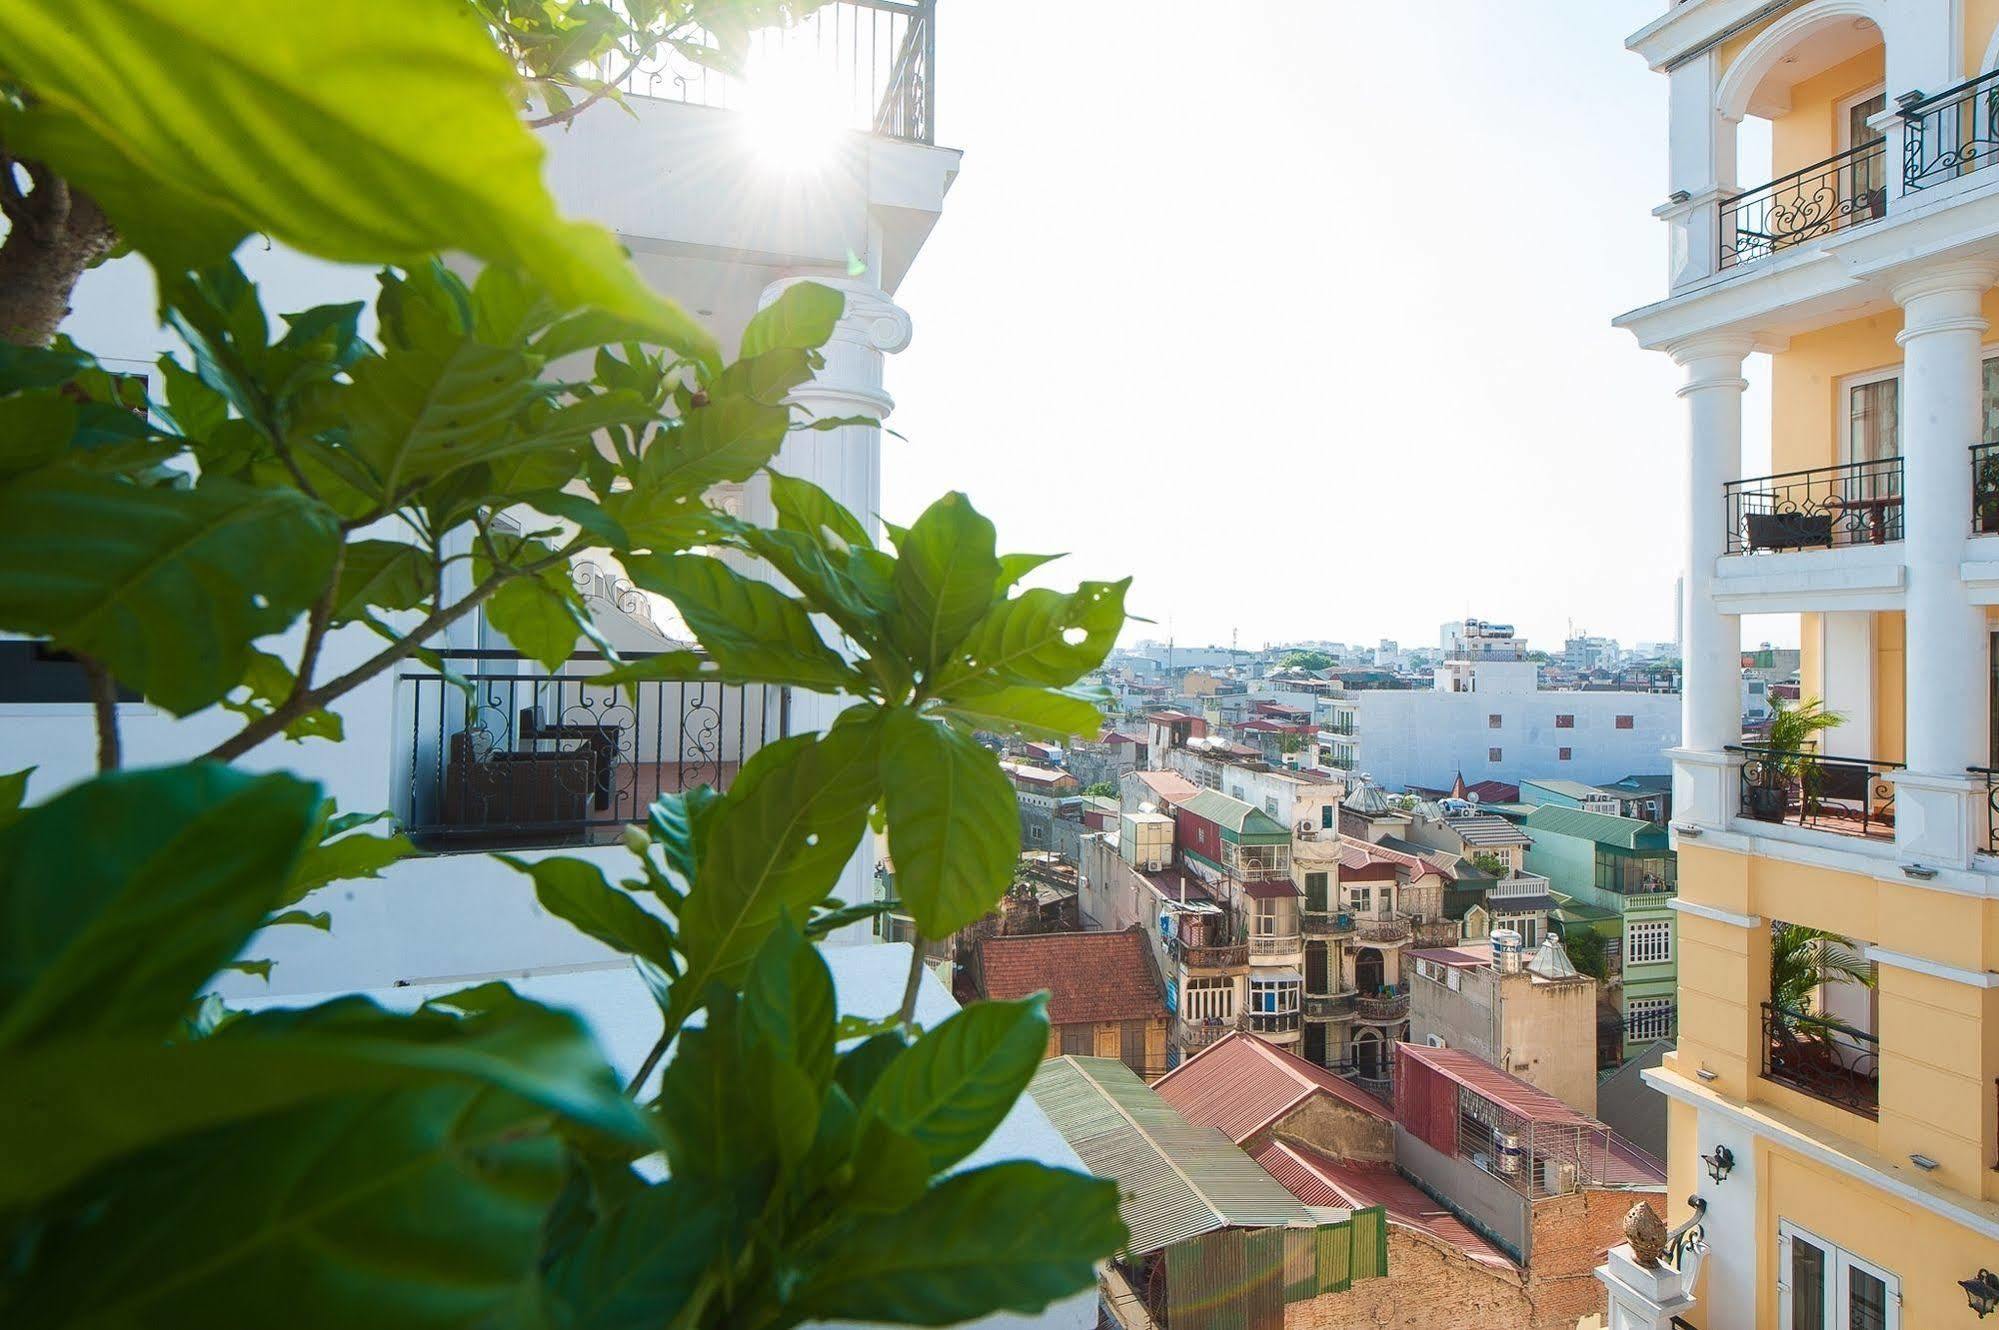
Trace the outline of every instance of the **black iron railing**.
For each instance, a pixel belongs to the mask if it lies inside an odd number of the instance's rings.
[[[1705,1249],[1704,1219],[1708,1207],[1705,1199],[1695,1194],[1687,1199],[1692,1211],[1688,1218],[1669,1232],[1665,1251],[1662,1255],[1662,1263],[1677,1272],[1686,1273],[1688,1258]],[[1679,1317],[1672,1317],[1672,1323],[1675,1327],[1686,1324]]]
[[[1242,1017],[1242,1028],[1250,1033],[1267,1034],[1293,1033],[1301,1029],[1302,1013],[1299,1009],[1286,1012],[1245,1012]]]
[[[1904,126],[1903,192],[1912,193],[1970,174],[1999,160],[1999,72],[1988,72],[1916,103],[1903,110]]]
[[[1764,1002],[1762,1076],[1869,1118],[1876,1117],[1878,1096],[1878,1038],[1840,1022],[1802,1014]]]
[[[1976,779],[1982,780],[1985,786],[1988,824],[1987,831],[1987,852],[1999,856],[1999,768],[1985,767],[1969,767],[1967,772]]]
[[[1880,218],[1886,211],[1885,143],[1877,139],[1720,201],[1718,266],[1724,270],[1815,238]]]
[[[784,688],[652,681],[627,689],[592,682],[607,666],[599,653],[579,653],[559,674],[549,675],[508,651],[454,650],[439,653],[464,686],[436,672],[407,670],[397,677],[402,814],[413,839],[431,849],[483,849],[506,845],[595,843],[612,839],[623,825],[642,820],[657,797],[702,785],[725,788],[750,755],[789,732],[789,694]],[[629,661],[650,653],[625,653]]]
[[[1790,824],[1844,835],[1892,836],[1894,821],[1894,786],[1890,775],[1904,764],[1859,757],[1838,757],[1815,753],[1783,750],[1757,743],[1730,747],[1728,751],[1742,755],[1740,813],[1756,821]]]
[[[1999,534],[1999,441],[1972,445],[1972,504],[1973,530],[1975,534]]]
[[[1898,457],[1809,469],[1729,482],[1724,487],[1727,516],[1726,552],[1732,554],[1883,544],[1903,539],[1902,460]]]
[[[625,93],[727,109],[751,109],[765,80],[798,83],[796,100],[833,119],[840,127],[925,143],[935,142],[935,0],[832,0],[792,24],[750,34],[745,78],[734,77],[668,48],[635,67],[615,53],[598,76],[610,79]]]
[[[1663,1007],[1650,1009],[1627,1010],[1623,1023],[1624,1038],[1628,1042],[1647,1042],[1677,1038],[1677,1004],[1670,1004]]]

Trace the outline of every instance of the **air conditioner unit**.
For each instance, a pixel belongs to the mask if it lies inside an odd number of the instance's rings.
[[[1432,1048],[1446,1048],[1447,1044],[1444,1038],[1435,1034],[1431,1034],[1426,1037],[1427,1045]]]
[[[1162,861],[1154,860],[1150,860],[1146,862],[1145,871],[1150,872],[1157,872],[1162,871],[1164,865]]]

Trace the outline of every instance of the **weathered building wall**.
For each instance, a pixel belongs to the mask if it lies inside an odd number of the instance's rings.
[[[1391,1222],[1388,1228],[1388,1277],[1357,1283],[1348,1290],[1286,1305],[1283,1330],[1460,1330],[1464,1327],[1533,1327],[1542,1330],[1519,1274],[1473,1261],[1461,1251],[1414,1230]],[[1573,1318],[1559,1330],[1573,1330]]]
[[[1332,1158],[1366,1164],[1394,1164],[1394,1123],[1317,1094],[1243,1145],[1253,1153],[1262,1146],[1266,1134],[1311,1147]]]

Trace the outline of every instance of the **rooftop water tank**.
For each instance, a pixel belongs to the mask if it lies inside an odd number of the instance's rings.
[[[1518,931],[1508,928],[1493,929],[1490,937],[1493,967],[1501,972],[1509,974],[1522,972],[1524,960],[1523,951],[1524,945],[1522,937]]]

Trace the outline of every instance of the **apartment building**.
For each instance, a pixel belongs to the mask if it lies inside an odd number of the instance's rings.
[[[1317,737],[1323,765],[1335,771],[1365,774],[1387,789],[1449,789],[1455,778],[1518,784],[1523,778],[1552,774],[1590,783],[1614,781],[1632,771],[1659,770],[1662,754],[1680,742],[1680,701],[1669,694],[1610,690],[1560,690],[1541,688],[1534,662],[1508,658],[1491,639],[1481,638],[1435,667],[1429,688],[1347,688],[1328,703]]]
[[[1615,322],[1680,367],[1687,510],[1682,514],[1684,726],[1674,762],[1674,840],[1678,853],[1679,1045],[1647,1079],[1669,1097],[1669,1197],[1699,1196],[1708,1254],[1682,1319],[1699,1330],[1972,1326],[1999,1300],[1999,920],[1999,859],[1993,858],[1994,606],[1999,592],[1999,176],[1998,13],[1991,4],[1920,0],[1690,1],[1669,5],[1627,43],[1668,81],[1665,295]],[[1807,752],[1742,741],[1738,696],[1743,614],[1798,615],[1802,692],[1845,716]],[[1799,927],[1845,937],[1867,983],[1795,981]],[[1770,390],[1769,474],[1745,474],[1743,397],[1752,376]],[[1766,122],[1770,161],[1750,161],[1737,144],[1746,117]]]
[[[1577,1036],[1594,1026],[1597,983],[1573,967],[1557,938],[1549,937],[1532,953],[1525,952],[1517,935],[1504,929],[1492,938],[1412,951],[1410,1042],[1437,1048],[1461,1048],[1553,1095],[1585,1115],[1596,1114],[1597,1066],[1590,1040]]]

